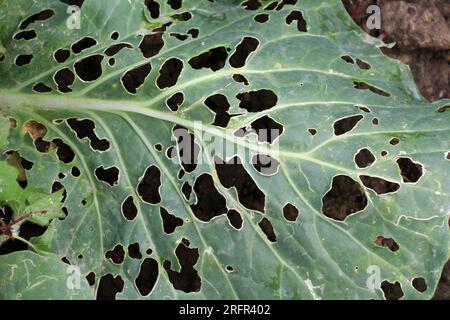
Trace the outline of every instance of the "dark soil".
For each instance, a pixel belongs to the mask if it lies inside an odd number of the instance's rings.
[[[446,0],[342,0],[345,6],[355,21],[367,32],[373,36],[381,39],[387,43],[397,43],[392,49],[383,49],[384,54],[400,60],[409,65],[422,95],[430,101],[434,101],[450,97],[450,2]],[[433,299],[442,300],[450,300],[450,260],[444,268],[439,285]],[[366,23],[369,14],[365,14],[369,5],[378,5],[381,9],[381,30],[368,30]],[[386,296],[395,296],[387,288],[388,292]]]

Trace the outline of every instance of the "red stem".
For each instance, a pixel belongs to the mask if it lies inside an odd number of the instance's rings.
[[[360,12],[360,4],[361,6],[360,0],[356,0],[352,11],[352,17],[355,19],[359,16]]]
[[[6,234],[11,239],[13,239],[12,230],[12,226],[13,226],[19,223],[28,219],[35,214],[45,214],[49,211],[45,210],[40,210],[42,211],[37,211],[31,212],[17,219],[12,221],[9,223],[5,225],[0,225],[0,234]],[[3,219],[0,220],[3,221]]]

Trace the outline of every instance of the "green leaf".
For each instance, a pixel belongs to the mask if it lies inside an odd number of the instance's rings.
[[[0,161],[0,202],[13,202],[17,203],[24,202],[25,198],[23,192],[23,188],[22,190],[20,186],[16,181],[18,173],[17,169],[10,165],[5,161]]]
[[[27,205],[20,209],[21,215],[33,212],[45,211],[45,214],[37,214],[32,216],[29,220],[40,225],[45,226],[49,224],[49,222],[55,218],[62,217],[63,215],[61,208],[61,201],[63,197],[63,190],[51,194],[47,194],[37,190],[33,190],[27,189],[26,194]]]
[[[9,119],[8,119],[4,117],[0,114],[0,148],[5,148],[7,144],[7,139],[9,132]]]
[[[144,1],[85,0],[78,19],[80,29],[67,27],[67,5],[53,0],[34,2],[19,0],[0,4],[0,38],[6,49],[6,57],[0,64],[0,110],[19,124],[10,134],[11,147],[35,165],[27,173],[28,182],[48,191],[56,180],[65,186],[68,217],[55,223],[47,249],[80,264],[84,274],[93,271],[98,279],[105,274],[120,276],[125,285],[116,298],[269,299],[383,299],[380,281],[399,282],[407,299],[431,298],[438,282],[440,270],[449,257],[448,216],[450,212],[449,182],[450,112],[437,112],[446,102],[428,103],[421,97],[407,66],[380,53],[381,41],[368,37],[351,21],[339,0],[304,0],[278,6],[275,10],[263,10],[271,1],[256,10],[246,10],[239,0],[214,1],[184,0],[177,10],[161,0],[159,18],[149,15]],[[175,145],[174,125],[187,128],[201,148],[201,161],[193,171],[180,174],[180,157],[168,158],[166,150]],[[272,144],[259,141],[255,133],[236,138],[237,129],[269,123],[265,115],[283,127],[283,132]],[[254,189],[237,192],[244,175],[218,168],[210,160],[215,157],[227,160],[238,155],[245,170],[265,197]],[[222,94],[229,103],[228,115],[232,117],[226,128],[216,125],[215,114],[204,102],[213,95]],[[28,25],[39,37],[29,40],[14,40],[22,21],[49,8],[55,15]],[[174,57],[184,66],[178,79],[165,78],[168,88],[158,88],[161,66]],[[229,61],[245,37],[256,39],[259,44],[243,65]],[[260,153],[278,161],[278,170],[271,175],[259,173],[252,164],[253,157]],[[126,253],[122,263],[107,258],[105,254],[120,244],[124,249],[138,242],[142,259]],[[92,37],[97,44],[82,51],[71,52],[67,60],[54,58],[58,49],[70,50],[82,37]],[[227,208],[211,221],[203,221],[197,202],[200,196],[207,198],[208,207],[202,214],[213,214],[224,198]],[[137,290],[141,266],[147,274],[157,274],[157,281],[147,280],[152,292]],[[164,211],[179,218],[184,223],[168,234],[163,226]],[[96,129],[76,134],[72,118],[92,120]],[[229,224],[226,212],[233,209],[244,219],[240,231]],[[360,120],[349,133],[339,134],[343,126],[339,120],[352,116]],[[184,99],[177,112],[168,109],[167,100],[181,92]],[[205,178],[208,174],[220,195],[213,199],[214,189],[196,188]],[[122,208],[133,200],[137,213],[133,220],[127,220]],[[139,188],[146,169],[158,167],[158,175]],[[413,287],[413,279],[420,277],[426,281],[428,289],[421,293]],[[30,120],[47,128],[44,137],[30,131]],[[369,151],[376,160],[366,168],[358,168],[355,158],[371,159]],[[211,51],[208,59],[201,68],[190,59]],[[282,211],[293,212],[289,203],[300,211],[296,221],[287,220]],[[120,42],[127,46],[111,57],[104,51]],[[276,241],[261,230],[268,220],[273,225]],[[160,197],[141,198],[138,191],[146,188],[149,193],[158,189]],[[31,63],[16,66],[17,56],[32,54]],[[48,141],[48,150],[37,151],[33,139]],[[106,168],[113,179],[110,185],[97,177]],[[182,190],[185,182],[195,187],[188,201]],[[32,91],[39,83],[53,90],[44,94]],[[340,213],[340,221],[323,214],[324,209]],[[340,190],[329,191],[334,183],[347,182]],[[68,146],[74,153],[73,160],[62,155]],[[391,186],[391,193],[379,195],[374,191]],[[350,207],[342,202],[356,202],[364,207]],[[158,36],[162,33],[163,47],[158,52]],[[96,55],[86,68],[82,61]],[[191,258],[185,261],[182,252],[190,252]],[[328,199],[341,200],[328,207]],[[121,78],[133,80],[124,87]],[[94,70],[100,62],[101,75]],[[399,163],[411,169],[401,171]],[[168,18],[174,23],[163,27]],[[118,31],[118,40],[110,36]]]
[[[5,300],[45,300],[57,298],[63,300],[71,300],[92,299],[93,295],[85,278],[79,274],[79,270],[72,266],[69,266],[53,256],[48,256],[44,257],[28,251],[20,251],[0,257],[0,286],[2,289],[0,292],[0,299]]]
[[[26,219],[42,226],[47,226],[52,219],[59,217],[63,215],[61,209],[61,201],[63,197],[63,190],[49,194],[38,189],[34,189],[29,187],[22,189],[17,181],[18,170],[6,162],[8,161],[0,161],[0,204],[8,204],[15,212],[13,218],[16,219],[31,213],[36,213]]]

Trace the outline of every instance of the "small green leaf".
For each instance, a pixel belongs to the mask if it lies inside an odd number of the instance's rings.
[[[61,210],[61,202],[63,194],[63,190],[61,190],[51,194],[44,193],[40,191],[33,191],[28,188],[26,190],[26,202],[30,204],[20,210],[20,214],[18,217],[25,215],[29,213],[36,212],[37,214],[32,215],[29,220],[40,225],[45,226],[53,219],[56,218],[61,217],[63,214]],[[41,213],[43,211],[46,213]]]
[[[11,202],[16,204],[25,203],[25,196],[23,190],[16,181],[18,173],[17,169],[8,164],[6,161],[0,161],[0,202]]]

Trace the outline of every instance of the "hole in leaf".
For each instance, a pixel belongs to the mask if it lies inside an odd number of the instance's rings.
[[[80,170],[76,167],[72,167],[71,172],[72,176],[77,177],[79,177],[81,173],[80,174]]]
[[[90,272],[86,277],[86,281],[87,280],[90,287],[93,287],[95,285],[96,281],[96,277],[94,272]]]
[[[37,21],[44,21],[48,19],[54,15],[54,13],[52,10],[48,9],[46,10],[44,10],[36,14],[34,14],[26,19],[20,24],[19,28],[23,30],[27,28],[29,25],[34,23]]]
[[[132,94],[136,94],[137,93],[137,89],[141,87],[144,83],[151,70],[151,64],[149,63],[128,71],[122,76],[121,81],[123,85],[128,92]]]
[[[138,211],[138,210],[134,202],[134,200],[132,196],[130,196],[126,198],[122,205],[122,212],[124,216],[127,220],[134,220],[137,215]]]
[[[420,277],[413,279],[412,284],[415,289],[420,292],[425,292],[427,289],[427,284],[424,278]]]
[[[397,138],[392,138],[389,143],[394,146],[399,144],[400,142],[401,141]]]
[[[68,125],[75,131],[78,139],[88,138],[90,141],[90,145],[94,150],[101,151],[105,151],[110,148],[110,142],[106,139],[99,139],[95,131],[95,124],[92,120],[86,119],[81,119],[71,118],[67,120]]]
[[[243,6],[245,10],[249,10],[253,11],[259,9],[261,6],[261,4],[259,0],[247,0],[241,5]]]
[[[167,2],[173,10],[176,10],[181,8],[182,4],[182,0],[168,0]]]
[[[36,34],[35,30],[30,30],[28,31],[22,31],[16,34],[14,37],[15,40],[22,40],[20,39],[26,40],[30,40],[36,38],[37,34]]]
[[[238,44],[232,56],[231,56],[229,61],[231,66],[237,68],[243,67],[249,55],[256,50],[259,45],[259,41],[257,39],[250,37],[244,37],[242,41]]]
[[[179,40],[182,41],[186,40],[188,37],[188,35],[176,33],[170,33],[170,36],[174,37]]]
[[[42,82],[39,82],[33,86],[33,90],[37,92],[43,93],[47,92],[51,92],[52,90],[51,88],[46,85]]]
[[[365,62],[360,59],[356,59],[356,62],[359,68],[363,70],[369,70],[371,69],[371,65],[366,62]]]
[[[331,189],[326,193],[322,199],[322,211],[324,215],[338,221],[344,221],[349,215],[354,214],[366,208],[368,202],[366,197],[360,184],[348,176],[340,175],[333,178]]]
[[[183,220],[180,218],[174,215],[169,213],[165,208],[161,207],[160,209],[160,213],[163,225],[163,229],[166,234],[171,234],[175,231],[177,227],[179,227],[183,225]]]
[[[342,57],[341,55],[341,59],[350,64],[354,64],[355,62],[351,56],[347,55],[343,55]]]
[[[179,92],[177,92],[169,98],[166,102],[167,107],[172,111],[175,112],[177,111],[184,101],[184,97],[183,93]]]
[[[276,9],[277,5],[278,5],[278,1],[274,1],[268,5],[263,9],[269,11]]]
[[[284,129],[283,126],[268,116],[264,116],[254,121],[251,125],[252,131],[258,135],[258,140],[261,142],[267,142],[272,144],[282,133]],[[235,132],[235,136],[242,137],[249,133],[244,127]]]
[[[190,133],[187,129],[177,125],[174,127],[173,132],[174,137],[177,139],[177,148],[181,164],[184,170],[189,173],[194,171],[197,166],[198,159],[200,148],[195,141],[194,135]]]
[[[85,50],[94,46],[97,44],[97,41],[94,39],[90,37],[85,37],[73,44],[71,48],[73,53],[78,54]]]
[[[122,264],[124,260],[125,253],[123,248],[122,245],[116,245],[114,248],[114,249],[107,251],[105,255],[106,258],[111,260],[113,263],[118,264]]]
[[[125,48],[129,48],[130,49],[134,47],[131,44],[127,43],[119,43],[109,47],[109,48],[105,50],[105,54],[111,57],[115,55],[123,49]]]
[[[187,21],[191,19],[192,18],[192,14],[189,12],[184,12],[177,14],[171,16],[176,20],[181,21]]]
[[[263,233],[266,235],[267,239],[271,242],[276,242],[276,235],[274,231],[273,227],[271,223],[267,218],[263,218],[258,224],[258,225]]]
[[[193,28],[187,31],[187,33],[191,35],[191,37],[195,39],[196,38],[197,38],[199,34],[199,30],[195,28]]]
[[[63,199],[60,201],[63,203],[65,201],[67,194],[66,190],[65,190],[63,185],[60,182],[56,181],[52,184],[51,191],[52,193],[59,192],[57,191],[63,190]]]
[[[20,55],[16,57],[15,64],[18,66],[22,66],[26,65],[30,63],[33,57],[33,55]]]
[[[70,51],[66,49],[59,49],[55,52],[54,56],[55,60],[59,63],[63,63],[67,61],[70,57]]]
[[[158,204],[161,200],[159,189],[161,185],[161,173],[159,169],[155,166],[150,166],[145,172],[144,177],[140,181],[137,190],[143,201],[152,204]]]
[[[356,165],[360,168],[366,168],[372,165],[375,161],[376,160],[374,155],[373,154],[369,149],[365,148],[363,149],[361,149],[355,156],[355,160],[354,158]]]
[[[57,147],[57,155],[59,160],[66,164],[70,163],[74,160],[75,156],[75,155],[74,151],[70,148],[70,146],[66,144],[60,139],[55,139],[51,142]]]
[[[159,32],[157,33],[151,34],[144,36],[144,37],[139,47],[142,53],[145,58],[149,58],[158,54],[163,47],[164,46],[164,42],[162,37],[163,33]]]
[[[172,58],[166,61],[165,61],[161,68],[159,72],[159,76],[157,80],[157,84],[160,89],[164,89],[175,85],[178,79],[183,68],[183,62],[176,58]]]
[[[229,272],[234,272],[234,268],[233,267],[228,265],[227,267],[226,265],[226,271]]]
[[[228,211],[227,216],[228,219],[231,226],[238,230],[239,230],[242,228],[243,224],[243,220],[241,214],[237,211],[233,209],[232,209]]]
[[[228,112],[230,105],[225,95],[220,94],[216,94],[207,98],[204,103],[211,110],[216,114],[215,119],[213,125],[225,128],[228,124],[231,117]]]
[[[400,185],[394,182],[388,181],[384,179],[376,177],[367,176],[363,175],[364,176],[360,176],[360,178],[364,186],[373,190],[379,195],[396,192],[400,187]]]
[[[283,215],[286,220],[292,222],[296,222],[298,218],[299,214],[299,211],[296,206],[295,206],[290,203],[287,203],[283,208]]]
[[[154,0],[145,0],[145,4],[150,14],[153,19],[157,19],[159,17],[160,13],[160,7],[159,3]]]
[[[79,7],[80,8],[81,8],[84,2],[84,0],[59,0],[59,1],[71,6],[74,5]]]
[[[262,154],[256,154],[258,155],[254,155],[252,159],[252,163],[255,169],[260,173],[264,175],[275,175],[278,170],[279,166],[279,162],[275,159],[269,156]]]
[[[295,5],[297,2],[297,0],[282,0],[278,5],[276,8],[277,11],[279,11],[283,9],[285,5]]]
[[[36,148],[36,150],[42,153],[46,153],[50,151],[50,149],[52,149],[55,147],[51,143],[46,141],[41,138],[36,138],[38,139],[34,140],[34,144]]]
[[[189,244],[186,244],[182,241],[177,247],[175,252],[179,262],[181,268],[179,272],[171,270],[171,265],[170,261],[164,261],[164,267],[169,277],[169,280],[173,285],[175,289],[183,291],[187,293],[192,292],[196,292],[200,291],[201,285],[201,280],[196,269],[195,271],[194,267],[197,262],[199,258],[198,248],[188,248]]]
[[[128,246],[128,256],[134,259],[141,259],[142,257],[142,253],[141,255],[139,243],[133,243]]]
[[[293,21],[297,21],[297,30],[301,32],[307,32],[307,24],[305,20],[301,11],[292,11],[286,18],[286,22],[289,26]]]
[[[151,292],[155,285],[157,280],[159,271],[158,270],[158,264],[155,259],[150,258],[146,258],[141,265],[139,274],[135,281],[136,286],[142,296],[148,296]]]
[[[110,185],[111,186],[118,184],[120,171],[117,167],[104,168],[102,165],[101,167],[99,167],[95,170],[95,174],[98,180],[102,181]]]
[[[54,80],[58,87],[58,90],[63,93],[67,93],[72,91],[73,90],[69,87],[74,83],[75,77],[75,76],[73,72],[69,69],[67,67],[56,72],[54,76]]]
[[[190,198],[191,192],[192,192],[192,188],[188,182],[187,181],[185,182],[184,183],[182,187],[182,191],[187,200],[191,199]]]
[[[102,74],[102,70],[101,63],[104,58],[102,55],[94,55],[89,57],[88,57],[76,62],[75,65],[75,70],[80,79],[87,82],[97,80]]]
[[[119,274],[115,277],[111,274],[107,274],[100,278],[99,286],[96,295],[96,300],[115,300],[116,294],[122,291],[124,287],[124,282]]]
[[[377,118],[373,118],[372,121],[373,125],[379,125],[379,119]]]
[[[240,93],[236,96],[240,101],[239,107],[245,109],[249,112],[258,112],[270,109],[276,105],[278,98],[274,92],[270,90],[264,89],[260,90],[242,93]]]
[[[240,158],[236,156],[225,163],[222,159],[215,157],[214,161],[217,174],[222,185],[226,188],[235,187],[238,194],[239,202],[248,209],[264,212],[265,200],[265,195],[258,187],[247,171],[245,169],[241,163]]]
[[[267,22],[269,19],[269,15],[267,14],[259,14],[255,16],[254,19],[256,22],[263,23]]]
[[[225,66],[225,62],[228,56],[227,51],[225,47],[219,47],[208,50],[210,51],[201,54],[195,57],[191,58],[188,62],[192,68],[197,69],[208,68],[214,71],[221,69]]]
[[[234,74],[233,76],[233,80],[239,83],[243,83],[245,86],[249,85],[249,82],[248,81],[243,75],[239,74]]]
[[[403,291],[399,282],[392,283],[386,280],[381,283],[381,288],[384,293],[385,299],[388,300],[399,300],[402,296],[403,298],[404,294]]]
[[[114,40],[118,40],[119,36],[120,36],[118,32],[116,31],[111,34],[111,39]]]
[[[312,136],[316,135],[317,133],[317,129],[313,128],[309,128],[308,131]]]
[[[355,105],[355,107],[356,107],[364,112],[369,113],[371,113],[371,111],[368,107],[361,105]]]
[[[167,148],[166,153],[167,158],[172,159],[176,156],[176,154],[175,147],[172,146]]]
[[[408,183],[415,183],[419,181],[423,174],[423,166],[420,164],[412,161],[411,159],[407,158],[400,158],[396,161],[400,169],[403,182]]]
[[[353,84],[354,84],[354,88],[361,90],[368,90],[376,94],[386,97],[390,97],[391,95],[388,93],[380,89],[368,84],[364,82],[354,81]]]
[[[334,124],[334,134],[338,136],[346,133],[354,129],[359,122],[364,118],[362,115],[354,115],[356,116],[351,116],[343,119],[337,120]]]
[[[196,194],[197,198],[197,202],[195,205],[191,205],[194,215],[200,220],[205,222],[209,222],[213,218],[220,215],[227,213],[226,202],[225,198],[218,192],[214,184],[212,177],[208,174],[203,174],[197,178],[194,184],[194,190]]]
[[[399,250],[399,246],[394,239],[390,238],[386,238],[382,236],[378,236],[374,242],[376,245],[387,248],[393,252],[397,251]]]

